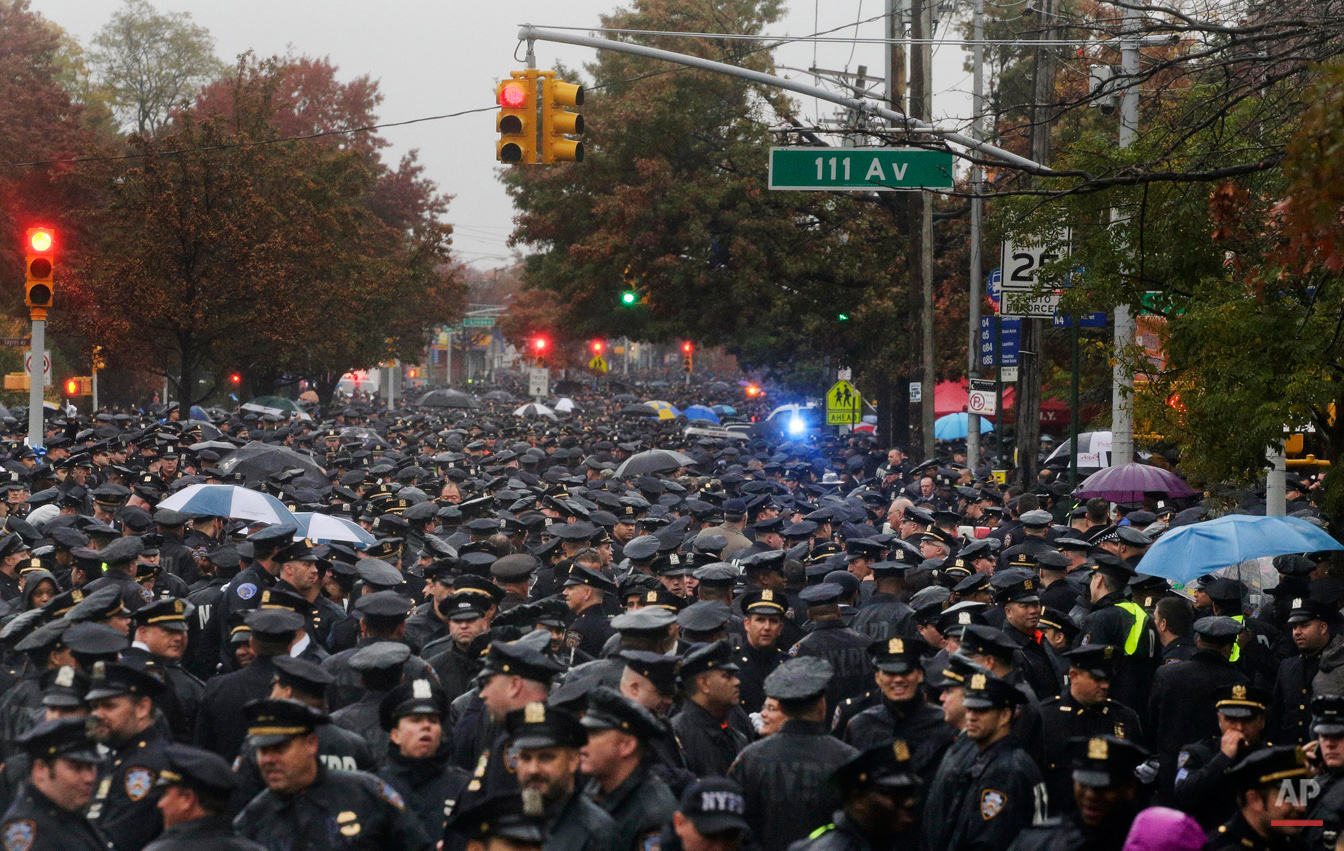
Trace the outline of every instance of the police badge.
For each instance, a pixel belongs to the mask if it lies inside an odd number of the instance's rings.
[[[144,798],[153,786],[155,778],[154,772],[146,768],[132,768],[127,771],[125,778],[125,792],[132,802],[137,802]]]
[[[34,842],[36,831],[34,822],[29,820],[13,822],[5,827],[3,835],[3,843],[5,851],[28,851]]]
[[[987,789],[982,792],[980,804],[981,818],[986,821],[993,819],[1001,812],[1006,802],[1006,796],[997,790]]]

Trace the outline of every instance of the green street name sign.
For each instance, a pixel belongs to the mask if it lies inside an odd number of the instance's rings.
[[[952,152],[911,148],[774,147],[770,151],[769,190],[853,191],[887,191],[921,189],[950,189],[953,185],[954,172]]]
[[[466,328],[487,328],[494,327],[495,323],[495,317],[487,316],[482,317],[467,317],[463,319],[462,326]]]

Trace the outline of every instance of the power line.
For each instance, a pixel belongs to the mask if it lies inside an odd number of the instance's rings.
[[[789,36],[646,30],[594,27],[539,27],[538,28],[578,32],[625,35],[639,35],[665,37],[695,38],[713,40],[774,42],[775,46],[799,42],[889,45],[895,44],[985,46],[1036,46],[1075,47],[1087,44],[1085,39],[1024,40],[1016,39],[989,39],[978,41],[967,39],[939,38],[918,39],[904,38],[879,38],[873,37],[857,38],[833,37],[821,34],[805,36]],[[845,29],[876,20],[886,15],[881,15],[854,23],[847,23],[833,29]]]

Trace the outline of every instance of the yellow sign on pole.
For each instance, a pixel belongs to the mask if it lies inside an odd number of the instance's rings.
[[[588,365],[591,370],[604,374],[608,372],[608,365],[606,360],[600,355],[595,355],[589,363]]]
[[[859,424],[862,420],[862,396],[850,382],[842,380],[835,383],[826,394],[826,420],[828,425],[852,425]]]

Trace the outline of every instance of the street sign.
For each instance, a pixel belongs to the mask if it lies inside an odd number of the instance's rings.
[[[1093,312],[1080,316],[1078,324],[1079,328],[1105,328],[1107,324],[1107,312]],[[1055,312],[1053,322],[1053,327],[1072,327],[1072,315]]]
[[[969,379],[968,412],[979,415],[992,416],[996,414],[996,382],[992,380]]]
[[[922,382],[909,382],[909,401],[912,403],[917,403],[922,402]]]
[[[495,317],[491,316],[482,316],[480,317],[465,317],[461,323],[464,328],[491,328],[495,326]]]
[[[995,341],[994,318],[989,316],[982,316],[980,339],[981,367],[990,368],[995,366],[1016,367],[1018,363],[1018,353],[1021,331],[1021,320],[1012,318],[1001,319],[1001,332],[1002,352],[996,363],[994,348]]]
[[[590,361],[588,365],[589,369],[601,373],[606,373],[608,370],[608,365],[605,359],[600,355],[595,355]]]
[[[927,188],[952,189],[954,172],[952,152],[911,148],[774,147],[770,151],[768,188],[774,190],[890,191]]]
[[[1002,288],[1002,268],[994,268],[990,273],[987,283],[987,294],[993,304],[994,312],[998,313],[1000,309],[1000,303]]]
[[[51,356],[49,350],[45,350],[43,361],[43,376],[45,384],[50,384],[51,372]],[[24,371],[26,375],[32,376],[32,362],[33,356],[31,348],[25,352],[24,361]]]
[[[1002,296],[1001,315],[1036,318],[1054,318],[1060,299],[1059,290],[1039,291],[1039,276],[1041,268],[1068,254],[1071,232],[1066,229],[1049,242],[1037,245],[1022,245],[1006,239],[1002,248]]]
[[[847,367],[837,369],[837,379],[843,381],[850,381],[852,378],[852,369]]]
[[[826,395],[826,412],[828,425],[853,425],[862,422],[862,396],[848,381],[841,380],[836,382],[828,391]]]
[[[1002,367],[1000,373],[1000,381],[1005,384],[1018,382],[1018,366]]]
[[[529,377],[529,395],[536,397],[544,397],[549,395],[549,373],[547,369],[543,367],[534,367],[530,370]]]

